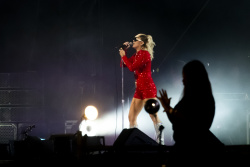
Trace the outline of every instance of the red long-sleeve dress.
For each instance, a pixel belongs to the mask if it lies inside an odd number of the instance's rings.
[[[122,57],[122,59],[125,65],[123,66],[126,67],[131,71],[134,72],[135,80],[136,84],[136,88],[135,92],[134,97],[135,98],[141,99],[152,98],[156,97],[157,93],[157,90],[154,82],[152,78],[151,71],[151,59],[150,54],[148,51],[144,50],[141,50],[139,51],[129,58],[126,55]]]

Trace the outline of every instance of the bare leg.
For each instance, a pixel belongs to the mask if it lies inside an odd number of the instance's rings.
[[[153,114],[149,114],[149,115],[153,122],[156,133],[156,136],[155,137],[157,142],[162,144],[163,146],[164,144],[164,137],[163,130],[161,133],[160,129],[159,129],[162,124],[161,120],[159,118],[157,113]],[[157,99],[155,98],[147,98],[149,99],[144,99],[144,104],[145,104],[147,100],[152,99]]]
[[[131,104],[128,116],[129,121],[130,125],[129,124],[130,128],[136,127],[138,126],[137,123],[137,118],[142,109],[144,105],[144,101],[140,99],[134,98],[133,97]]]
[[[153,114],[149,114],[149,115],[155,125],[156,124],[161,123],[161,120],[159,118],[157,113]],[[145,105],[146,101],[150,99],[157,99],[155,98],[146,98],[148,99],[144,99],[143,102],[144,104],[142,105]]]
[[[142,99],[133,98],[131,104],[128,117],[129,119],[129,123],[130,123],[129,127],[131,128],[138,127],[137,120],[137,118],[143,107],[144,107],[145,103],[148,99],[140,100]],[[162,125],[162,124],[159,118],[157,113],[153,114],[149,114],[154,124],[155,129],[156,133],[156,139],[158,143],[164,144],[164,137],[163,132],[161,137],[159,137],[160,132],[159,129],[160,125]],[[151,99],[157,99],[155,98],[148,98]]]

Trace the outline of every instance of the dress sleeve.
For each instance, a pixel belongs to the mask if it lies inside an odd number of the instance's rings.
[[[126,55],[122,57],[126,57],[128,62],[133,63],[134,59],[134,55],[129,58],[128,59]],[[124,60],[122,58],[120,62],[120,66],[121,68],[123,64],[123,67],[127,67],[127,66]]]
[[[134,71],[139,68],[146,64],[147,62],[151,61],[150,58],[150,54],[147,52],[141,52],[141,51],[137,53],[136,58],[134,55],[134,59],[135,60],[131,61],[126,57],[128,56],[123,56],[122,59],[130,71]]]

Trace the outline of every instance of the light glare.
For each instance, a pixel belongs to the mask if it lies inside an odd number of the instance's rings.
[[[87,106],[85,109],[85,115],[88,120],[95,120],[97,118],[98,114],[98,109],[97,111],[96,107],[92,106]]]
[[[79,126],[79,130],[82,132],[82,136],[86,135],[89,136],[95,136],[96,134],[96,127],[95,123],[89,120],[83,120],[80,124]]]

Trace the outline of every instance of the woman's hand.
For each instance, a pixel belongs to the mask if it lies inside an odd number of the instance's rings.
[[[126,46],[126,48],[121,48],[119,49],[120,53],[121,58],[122,57],[126,55],[126,54],[124,50],[125,49],[126,50],[130,47],[129,42],[125,42],[122,44]]]
[[[122,57],[126,55],[125,51],[121,48],[120,47],[119,52],[120,56]]]
[[[164,89],[160,90],[159,89],[160,97],[157,96],[157,97],[160,101],[163,107],[165,112],[171,112],[172,110],[170,106],[171,98],[168,98],[168,96],[166,90],[162,90]]]
[[[122,44],[126,46],[125,50],[126,50],[131,47],[130,46],[129,42],[125,42]]]

